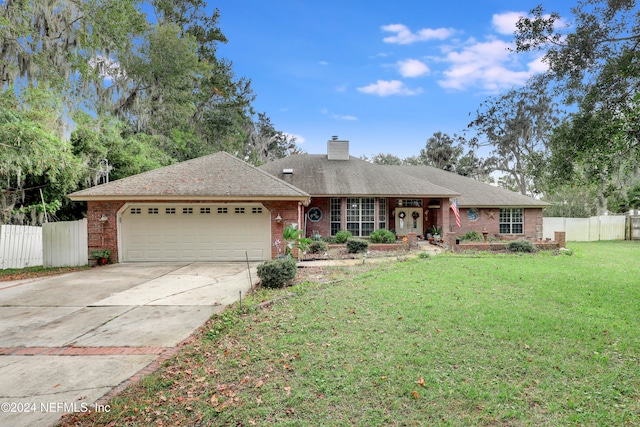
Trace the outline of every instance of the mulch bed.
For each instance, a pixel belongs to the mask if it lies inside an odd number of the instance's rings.
[[[5,274],[0,271],[0,282],[7,281],[22,280],[41,277],[50,276],[68,273],[77,271],[86,270],[88,267],[62,267],[58,268],[39,271],[18,271],[10,273]]]

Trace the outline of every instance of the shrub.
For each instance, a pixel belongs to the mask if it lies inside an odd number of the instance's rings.
[[[357,239],[347,240],[347,252],[350,253],[359,253],[366,252],[368,248],[368,242],[364,240]]]
[[[521,239],[517,240],[507,243],[505,246],[508,251],[515,252],[535,252],[537,249],[534,243],[528,240]]]
[[[297,270],[297,265],[295,259],[288,257],[284,259],[278,259],[260,264],[257,268],[257,272],[258,276],[261,280],[262,286],[270,288],[282,288],[291,280],[296,276]]]
[[[339,244],[343,244],[347,242],[348,240],[352,238],[352,233],[348,231],[340,230],[342,231],[337,232],[335,236],[335,242]]]
[[[312,253],[326,252],[328,249],[327,245],[325,242],[321,241],[317,240],[319,241],[313,241],[309,246],[309,252]]]
[[[371,243],[395,243],[396,237],[394,233],[388,230],[383,229],[379,229],[371,233],[370,238]]]
[[[322,241],[326,243],[331,244],[336,243],[335,238],[331,236],[323,236],[319,239]]]
[[[95,259],[101,258],[105,258],[105,259],[109,258],[111,254],[111,250],[109,249],[103,249],[99,250],[92,250],[90,254],[90,258]]]
[[[459,239],[462,241],[481,241],[484,239],[483,238],[482,234],[476,231],[469,231]]]

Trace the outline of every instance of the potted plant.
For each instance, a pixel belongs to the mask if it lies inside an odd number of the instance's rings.
[[[104,265],[108,263],[109,262],[109,258],[111,254],[111,250],[109,249],[101,249],[97,250],[93,250],[90,254],[90,259],[95,259],[98,265]]]
[[[440,233],[441,235],[440,227],[439,229],[436,225],[432,225],[429,230],[430,230],[430,233],[435,241],[438,242],[440,241]]]

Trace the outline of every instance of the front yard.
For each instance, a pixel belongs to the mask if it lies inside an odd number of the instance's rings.
[[[405,258],[387,263],[306,271],[308,281],[280,291],[258,291],[250,298],[211,320],[174,359],[109,402],[111,412],[70,416],[63,425],[273,425],[292,426],[355,425],[359,426],[486,425],[524,426],[529,425],[640,425],[640,242],[601,242],[569,245],[573,255],[553,255],[550,251],[531,255],[485,254],[439,255],[428,258]],[[265,307],[264,300],[276,301]]]

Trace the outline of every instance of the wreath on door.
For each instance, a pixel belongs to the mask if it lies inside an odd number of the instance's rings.
[[[406,213],[404,212],[400,212],[398,216],[399,216],[400,219],[404,219],[406,217]]]
[[[419,213],[415,211],[414,211],[412,215],[413,219],[416,220],[419,218]]]

